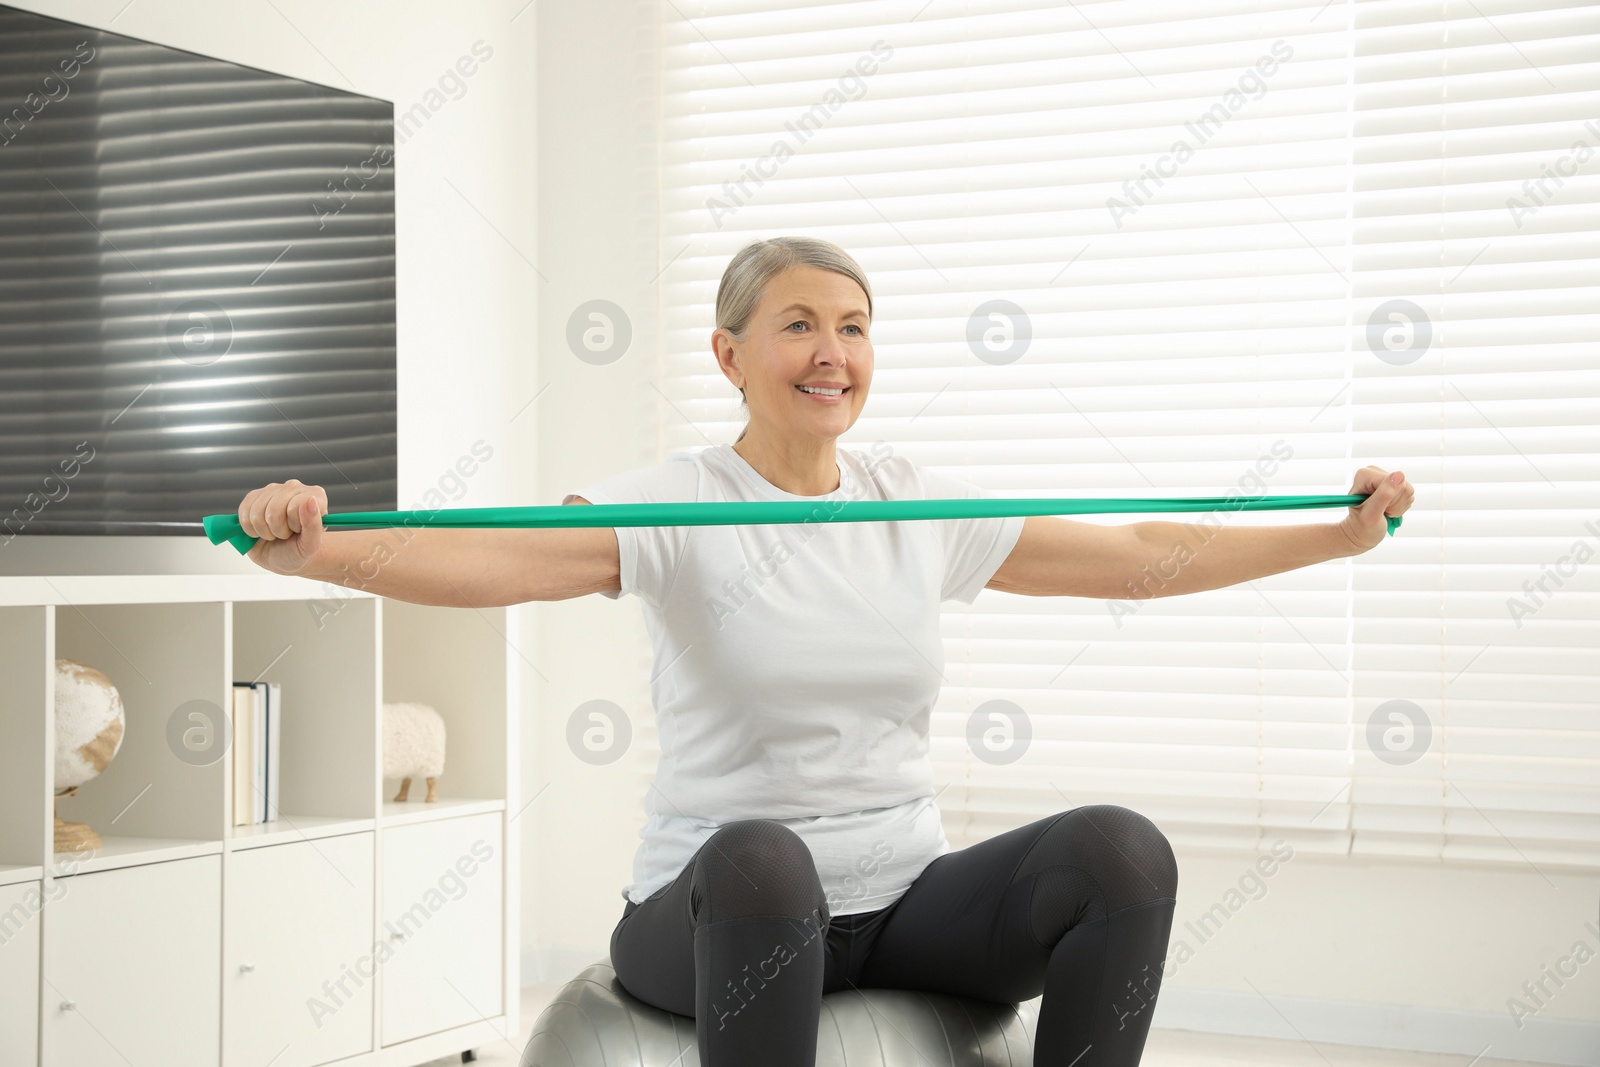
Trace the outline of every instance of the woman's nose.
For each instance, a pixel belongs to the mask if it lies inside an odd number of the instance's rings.
[[[836,336],[827,335],[819,339],[815,357],[818,361],[831,363],[835,365],[842,365],[845,360],[844,346]]]

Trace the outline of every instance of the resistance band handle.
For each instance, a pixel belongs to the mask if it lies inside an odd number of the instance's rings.
[[[884,501],[853,501],[843,500],[635,503],[328,513],[321,520],[329,529],[374,529],[429,526],[467,528],[585,528],[594,527],[793,524],[808,522],[890,521],[1070,514],[1272,510],[1358,506],[1368,499],[1368,494],[1269,496],[1253,499],[1217,496],[1174,498],[1009,498],[903,499]],[[205,515],[202,525],[211,544],[230,543],[241,554],[248,553],[258,539],[244,534],[236,513]],[[1386,515],[1388,536],[1400,526],[1403,517]]]

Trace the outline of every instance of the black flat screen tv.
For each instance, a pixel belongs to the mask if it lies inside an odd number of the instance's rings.
[[[7,544],[30,535],[201,534],[202,515],[234,511],[248,489],[292,477],[328,487],[340,510],[394,510],[397,498],[394,145],[393,104],[0,5],[0,574]]]

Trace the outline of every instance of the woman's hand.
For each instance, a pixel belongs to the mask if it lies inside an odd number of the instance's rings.
[[[1415,498],[1414,489],[1400,471],[1390,473],[1374,465],[1359,470],[1348,493],[1352,495],[1371,495],[1363,504],[1348,509],[1347,517],[1338,525],[1356,554],[1367,551],[1383,542],[1387,535],[1387,516],[1398,516],[1408,510]]]
[[[320,547],[323,530],[322,517],[328,510],[326,493],[321,486],[307,486],[294,478],[282,483],[275,482],[249,492],[239,506],[238,515],[243,533],[259,539],[247,554],[247,558],[264,568],[277,574],[296,575],[303,570]]]

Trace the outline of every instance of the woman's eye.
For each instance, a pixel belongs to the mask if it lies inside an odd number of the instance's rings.
[[[849,330],[853,330],[859,336],[864,336],[862,329],[858,324],[848,324],[845,328]],[[797,320],[789,324],[786,330],[790,330],[796,326],[807,326],[808,324],[803,320]]]

